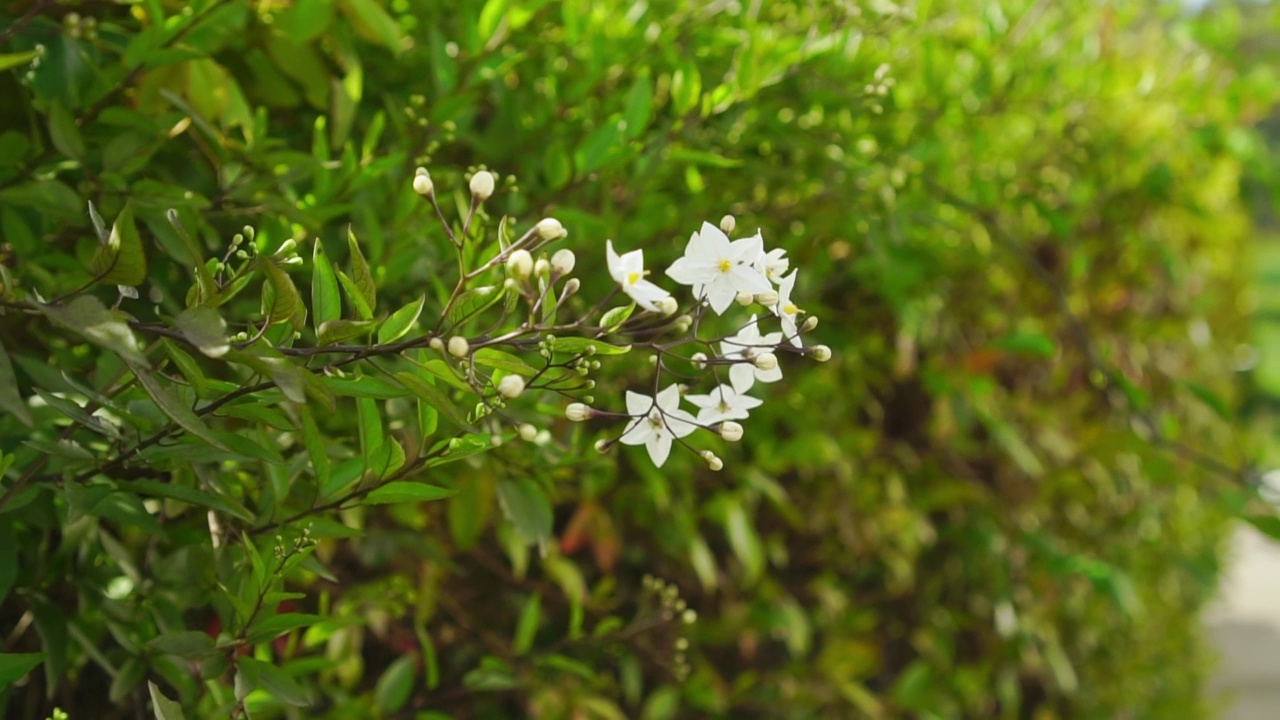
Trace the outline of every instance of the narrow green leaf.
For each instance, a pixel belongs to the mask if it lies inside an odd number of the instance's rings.
[[[210,430],[196,413],[174,394],[171,389],[163,385],[143,367],[130,363],[130,367],[139,383],[163,413],[186,431],[219,449],[229,450]]]
[[[89,200],[88,205],[89,214],[97,236],[100,243],[105,245],[109,243],[111,234],[104,221],[93,202]]]
[[[98,283],[110,285],[138,286],[147,279],[147,267],[145,253],[141,238],[138,232],[131,207],[127,204],[113,224],[107,243],[98,246],[90,262],[90,269]]]
[[[504,515],[528,543],[543,546],[550,540],[553,519],[551,503],[540,486],[531,480],[504,479],[499,481],[497,487],[499,502]]]
[[[146,673],[146,667],[138,657],[130,657],[121,665],[108,690],[108,700],[113,704],[119,704],[144,680]]]
[[[422,483],[407,481],[394,481],[381,486],[369,493],[365,500],[365,504],[391,504],[405,502],[416,502],[440,500],[452,496],[455,491],[449,489]]]
[[[180,222],[177,210],[171,208],[165,215],[190,255],[190,260],[196,274],[198,291],[195,298],[195,304],[203,304],[215,298],[217,294],[216,284],[210,270],[206,267],[203,250],[187,232]],[[193,304],[189,298],[188,305]],[[248,278],[248,274],[241,277]]]
[[[300,316],[305,323],[305,309],[302,304],[301,296],[289,275],[271,260],[266,258],[260,258],[259,265],[266,275],[265,287],[270,289],[270,300],[269,304],[264,301],[264,312],[270,324],[276,324],[284,322],[292,322],[295,330],[300,329],[302,324],[297,320]],[[264,291],[264,300],[269,295]]]
[[[419,318],[424,307],[426,299],[424,295],[416,301],[409,303],[392,313],[382,324],[378,331],[377,337],[379,344],[388,344],[398,340],[410,331]]]
[[[165,696],[154,682],[148,681],[148,689],[153,705],[153,710],[156,720],[185,720],[181,705]]]
[[[377,323],[371,320],[344,320],[340,319],[321,323],[317,329],[317,341],[320,346],[338,344],[367,335],[373,331]]]
[[[635,139],[640,136],[648,126],[652,116],[653,94],[653,87],[652,80],[647,74],[638,78],[632,86],[628,94],[623,116],[626,123],[625,130],[627,138]]]
[[[0,689],[20,679],[40,664],[45,658],[45,653],[26,653],[24,654],[0,654]]]
[[[40,55],[39,51],[32,50],[16,53],[0,54],[0,71],[4,71],[27,64]]]
[[[117,314],[109,310],[94,296],[82,295],[64,304],[55,306],[49,305],[41,306],[40,310],[55,322],[77,333],[92,342],[116,353],[129,363],[145,367],[149,367],[146,359],[140,351],[135,337],[125,321]]]
[[[253,644],[263,643],[297,629],[312,626],[327,619],[326,616],[301,613],[285,613],[277,615],[273,615],[255,622],[246,632],[246,639]]]
[[[1056,345],[1052,339],[1042,333],[1036,332],[1014,332],[991,343],[991,347],[1005,352],[1043,357],[1052,357],[1056,351]]]
[[[455,326],[477,315],[501,299],[503,295],[501,288],[496,286],[484,286],[464,291],[450,310],[447,318],[450,325]]]
[[[636,306],[633,302],[630,304],[613,308],[605,313],[600,320],[600,327],[604,329],[608,332],[616,331],[632,314]]]
[[[88,411],[73,400],[62,398],[36,387],[36,394],[47,404],[73,420],[85,428],[116,440],[122,439],[122,435],[116,427],[104,419],[90,415]]]
[[[375,688],[375,700],[378,707],[383,713],[397,713],[410,698],[417,669],[417,655],[405,655],[393,662],[380,677]]]
[[[382,447],[384,440],[384,434],[379,411],[375,400],[370,398],[356,398],[359,437],[362,454],[366,462],[366,469],[376,472],[381,464],[374,463],[375,452]]]
[[[0,522],[0,605],[3,605],[6,598],[16,582],[18,555],[18,548],[13,527],[11,522]],[[4,472],[0,472],[1,477]]]
[[[349,227],[348,232],[348,243],[350,254],[349,262],[351,272],[350,276],[354,283],[356,288],[363,298],[370,312],[375,312],[377,308],[376,291],[376,284],[369,266],[361,250],[353,231]]]
[[[226,322],[216,310],[202,306],[193,306],[178,314],[174,319],[175,326],[192,344],[204,354],[213,358],[221,358],[231,349],[226,330]]]
[[[278,699],[290,705],[304,707],[310,704],[307,692],[296,680],[274,665],[245,656],[236,659],[236,665],[239,671],[244,673],[249,684],[254,687],[259,687]]]
[[[21,396],[18,389],[17,382],[9,356],[2,343],[0,343],[0,409],[10,413],[29,428],[34,424],[26,403]]]
[[[253,522],[254,516],[250,511],[233,501],[210,492],[170,482],[162,482],[150,480],[132,480],[129,485],[129,489],[148,497],[166,498],[217,511],[246,522]]]
[[[554,346],[555,352],[572,355],[585,354],[610,355],[618,355],[625,354],[630,351],[630,345],[624,346],[616,346],[597,340],[574,336],[570,337],[557,337]]]
[[[55,148],[63,155],[75,159],[79,159],[83,156],[85,149],[85,144],[75,120],[66,106],[60,99],[54,99],[50,104],[48,115],[50,137]]]
[[[357,30],[387,47],[393,54],[399,54],[402,48],[402,37],[397,23],[383,8],[381,4],[372,0],[340,0],[339,4],[342,10],[352,21]]]
[[[331,477],[331,465],[327,450],[327,445],[316,423],[310,408],[304,405],[300,409],[301,429],[304,442],[306,446],[318,487],[324,488],[329,482]]]
[[[419,398],[428,403],[460,428],[474,430],[471,424],[467,422],[465,415],[447,396],[433,385],[413,374],[406,372],[397,372],[394,376],[399,383]]]
[[[190,355],[166,338],[161,338],[161,343],[170,357],[194,390],[197,397],[205,400],[209,394],[209,382],[195,361]]]
[[[312,304],[313,322],[317,329],[324,323],[339,319],[341,315],[341,300],[337,280],[331,263],[321,241],[317,238],[313,251]]]
[[[160,652],[191,660],[201,660],[215,651],[215,641],[208,633],[201,631],[186,630],[162,634],[147,642],[147,646]]]
[[[535,593],[530,595],[522,610],[513,641],[512,649],[518,654],[525,654],[531,649],[541,618],[541,596]]]
[[[472,356],[476,364],[502,370],[506,372],[529,377],[536,375],[539,371],[519,357],[510,353],[492,348],[480,348],[474,352]]]
[[[344,294],[347,298],[354,308],[359,319],[364,320],[373,320],[373,313],[364,296],[354,281],[347,275],[341,271],[337,271],[337,277]]]

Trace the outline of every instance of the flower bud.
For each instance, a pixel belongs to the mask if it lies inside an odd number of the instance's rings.
[[[557,219],[548,217],[541,220],[536,224],[535,229],[540,238],[546,241],[555,240],[564,237],[567,233],[562,225]]]
[[[818,345],[811,348],[810,352],[816,361],[821,362],[826,362],[830,360],[832,356],[832,351],[827,345]]]
[[[533,273],[539,277],[545,277],[549,275],[551,270],[551,266],[547,259],[543,258],[539,258],[533,266]]]
[[[710,450],[704,450],[699,453],[704,461],[712,471],[717,472],[723,468],[723,461]]]
[[[778,292],[771,290],[757,294],[754,297],[755,302],[766,307],[773,307],[778,304],[780,298]]]
[[[719,226],[722,231],[727,234],[731,234],[736,227],[736,219],[731,215],[726,214],[719,222]]]
[[[432,337],[428,343],[428,346],[432,349],[438,352],[444,352],[444,344],[443,340],[439,337]]]
[[[667,317],[673,315],[678,309],[678,304],[674,297],[668,296],[657,301],[655,304],[662,316]]]
[[[594,412],[590,407],[582,403],[572,403],[566,407],[566,418],[573,422],[582,422],[593,416]]]
[[[498,394],[507,399],[513,399],[519,397],[523,392],[525,388],[525,381],[521,376],[512,374],[504,377],[500,380],[497,386],[497,390]]]
[[[467,356],[469,352],[469,344],[467,340],[460,336],[453,336],[448,340],[447,347],[448,352],[452,355],[459,358],[463,358]]]
[[[811,315],[807,317],[802,326],[802,330],[806,332],[811,331],[816,328],[819,322],[817,316]]]
[[[604,439],[599,439],[593,444],[596,451],[602,454],[608,451],[611,447],[613,443],[611,441]]]
[[[725,421],[720,424],[718,431],[721,436],[728,442],[738,442],[742,438],[744,431],[743,427],[739,423],[732,421]]]
[[[532,442],[537,438],[538,432],[537,428],[531,424],[527,423],[521,423],[517,428],[517,433],[520,438],[527,442]]]
[[[534,261],[531,254],[527,250],[521,249],[517,249],[510,254],[506,262],[506,268],[509,274],[518,279],[524,279],[528,277],[533,270],[534,265]]]
[[[736,295],[736,300],[738,304],[745,307],[751,305],[755,300],[755,296],[749,293],[741,292]]]
[[[777,356],[770,352],[765,352],[755,356],[753,362],[756,368],[765,371],[774,370],[778,365]]]
[[[580,282],[578,278],[570,278],[565,284],[562,294],[561,299],[562,301],[578,291],[580,287]]]
[[[296,241],[291,238],[285,240],[276,251],[276,255],[285,256],[291,253],[296,249],[297,245]]]
[[[573,251],[567,248],[562,248],[553,254],[550,261],[553,272],[560,276],[567,275],[572,272],[576,264],[576,257]]]
[[[434,191],[434,184],[426,168],[419,167],[412,183],[412,187],[416,193],[424,197],[432,195]]]
[[[707,355],[701,352],[697,352],[692,355],[690,359],[693,365],[700,370],[705,369],[708,359]]]
[[[469,188],[475,200],[482,202],[486,200],[493,194],[495,187],[495,179],[492,173],[483,170],[474,174],[469,182]]]
[[[693,321],[691,317],[685,314],[676,320],[673,325],[673,329],[678,333],[685,333],[691,328]]]

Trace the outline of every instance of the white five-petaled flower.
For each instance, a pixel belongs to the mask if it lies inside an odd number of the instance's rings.
[[[782,379],[781,367],[775,366],[767,370],[759,369],[752,361],[754,357],[763,353],[769,348],[776,347],[782,340],[782,332],[775,332],[761,335],[757,321],[757,316],[752,315],[749,322],[735,335],[721,342],[721,351],[724,358],[737,361],[729,368],[730,379],[733,389],[740,394],[750,389],[756,381],[768,384]]]
[[[680,394],[679,387],[673,384],[657,394],[656,398],[630,391],[626,393],[627,412],[635,418],[619,439],[622,443],[630,445],[644,445],[655,465],[661,467],[669,455],[673,439],[687,436],[697,428],[696,421],[687,411],[679,409]]]
[[[763,241],[759,233],[750,237],[732,241],[718,228],[704,221],[700,231],[692,235],[685,249],[685,254],[669,267],[666,274],[678,283],[692,286],[695,297],[707,300],[716,314],[722,314],[740,293],[752,295],[771,290],[771,285],[754,264],[763,252]]]
[[[760,406],[764,401],[736,392],[731,385],[722,384],[707,395],[687,395],[686,400],[699,408],[697,420],[700,424],[710,425],[727,420],[747,419],[750,410]]]
[[[766,253],[762,251],[754,263],[755,268],[770,281],[776,285],[789,268],[789,260],[785,257],[786,249],[777,248]]]
[[[659,311],[658,301],[670,296],[668,292],[649,281],[644,279],[643,251],[638,249],[618,256],[610,239],[607,243],[607,263],[609,272],[612,278],[621,285],[622,290],[642,308],[655,312]]]
[[[799,315],[804,312],[797,307],[791,299],[791,295],[796,281],[797,271],[793,271],[791,274],[781,279],[778,286],[778,301],[771,309],[780,317],[784,337],[788,338],[790,343],[796,347],[802,347],[803,343],[799,337],[797,320]]]

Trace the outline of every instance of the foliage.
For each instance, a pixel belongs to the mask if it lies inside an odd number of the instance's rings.
[[[126,717],[148,708],[158,717],[673,717],[677,716],[1198,717],[1206,713],[1196,613],[1211,593],[1230,512],[1248,501],[1226,420],[1249,222],[1238,193],[1257,148],[1245,123],[1272,107],[1273,80],[1230,69],[1230,23],[1092,2],[918,2],[746,3],[373,0],[148,0],[133,4],[39,2],[0,34],[0,219],[4,308],[0,323],[0,705],[10,717]],[[538,431],[532,442],[477,429],[476,387],[422,347],[456,306],[505,315],[504,294],[459,295],[458,271],[486,261],[448,238],[523,232],[544,216],[558,217],[579,249],[577,313],[610,290],[604,240],[674,261],[695,224],[729,214],[783,248],[806,275],[802,300],[835,358],[777,384],[719,474],[688,452],[656,469],[633,448],[590,451],[615,425],[569,423],[554,396],[521,398],[508,408]],[[598,378],[597,397],[620,398],[649,366],[633,351]],[[496,194],[477,211],[466,188],[483,165],[499,174]],[[416,166],[428,166],[444,218],[412,188]],[[489,370],[520,374],[530,358],[489,355]]]

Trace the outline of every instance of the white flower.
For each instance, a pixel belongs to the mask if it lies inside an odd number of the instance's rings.
[[[619,256],[615,251],[610,240],[607,244],[607,263],[609,272],[612,278],[621,285],[623,291],[641,307],[650,311],[659,312],[658,302],[664,298],[669,297],[669,293],[651,282],[644,279],[643,250],[635,250]]]
[[[661,467],[667,459],[674,439],[685,437],[697,428],[696,422],[692,416],[678,407],[680,399],[679,387],[673,384],[657,394],[656,398],[630,391],[626,393],[627,410],[635,419],[619,439],[622,443],[630,445],[644,445],[655,465]]]
[[[492,195],[495,189],[495,178],[490,172],[482,170],[474,174],[469,183],[469,188],[474,198],[479,201],[485,201]]]
[[[755,260],[754,267],[769,280],[776,284],[789,268],[789,260],[785,257],[786,249],[778,248],[765,253],[763,251]]]
[[[751,296],[771,289],[769,282],[753,264],[763,252],[763,241],[759,234],[731,242],[723,231],[704,221],[700,231],[694,233],[686,247],[684,256],[671,265],[665,273],[678,283],[692,286],[695,297],[707,300],[716,314],[722,314],[741,292]]]
[[[782,332],[774,332],[761,336],[756,316],[752,315],[749,323],[739,330],[738,334],[727,339],[721,343],[721,353],[725,359],[738,361],[729,368],[730,379],[733,389],[740,394],[750,389],[755,382],[771,383],[782,379],[781,369],[776,366],[768,370],[759,369],[754,363],[755,358],[765,351],[762,349],[776,347],[782,340]]]
[[[779,316],[783,330],[783,334],[794,347],[802,347],[802,342],[799,336],[797,324],[798,315],[804,313],[791,301],[791,295],[796,281],[797,271],[793,271],[791,274],[781,279],[778,286],[778,301],[773,307],[773,312]]]
[[[518,375],[507,375],[501,379],[497,385],[497,390],[498,394],[507,399],[513,399],[518,397],[524,392],[525,386],[524,379]]]
[[[746,419],[749,415],[749,411],[761,405],[763,400],[737,393],[731,385],[721,384],[708,395],[687,395],[686,400],[699,408],[697,420],[701,425],[709,425],[728,420]]]

